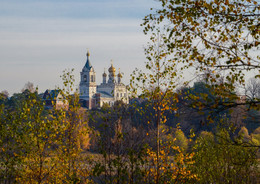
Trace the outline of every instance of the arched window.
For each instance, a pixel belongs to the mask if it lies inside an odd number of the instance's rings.
[[[87,80],[87,76],[85,74],[83,77],[84,82],[88,81]]]

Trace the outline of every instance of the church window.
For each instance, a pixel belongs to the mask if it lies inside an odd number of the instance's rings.
[[[119,93],[117,93],[117,97],[119,97]]]
[[[91,75],[91,82],[94,82],[94,77],[95,76]]]
[[[88,76],[84,75],[83,79],[86,83],[87,79],[87,77]]]
[[[122,93],[120,93],[120,97],[122,97]]]

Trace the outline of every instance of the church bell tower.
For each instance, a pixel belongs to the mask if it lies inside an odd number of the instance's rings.
[[[92,66],[90,62],[89,57],[90,56],[89,51],[88,51],[86,55],[87,57],[86,63],[82,70],[82,72],[80,72],[81,77],[80,84],[80,98],[85,100],[89,101],[89,108],[91,108],[91,99],[95,97],[94,96],[96,93],[96,74],[93,67]]]

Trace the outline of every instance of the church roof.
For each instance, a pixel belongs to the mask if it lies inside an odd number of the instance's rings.
[[[52,100],[56,99],[59,94],[60,94],[61,90],[46,90],[44,94],[43,95],[43,99],[48,99]]]
[[[90,55],[88,50],[87,54],[87,58],[85,66],[89,71],[92,67],[92,66],[89,60],[89,57]]]
[[[110,94],[106,92],[102,91],[99,91],[97,92],[101,94],[101,97],[106,98],[112,98],[114,97]]]

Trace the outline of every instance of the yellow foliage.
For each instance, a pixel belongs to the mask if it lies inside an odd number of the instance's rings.
[[[187,154],[183,153],[179,146],[175,146],[172,142],[167,142],[160,147],[159,155],[159,159],[157,163],[157,155],[156,151],[152,150],[151,148],[147,148],[146,151],[147,155],[147,159],[150,164],[149,168],[146,172],[146,177],[152,177],[154,181],[156,181],[157,175],[158,173],[159,175],[160,180],[164,181],[164,183],[182,182],[190,180],[195,181],[193,180],[198,180],[198,177],[189,170],[188,167],[193,164],[194,164],[194,160],[193,159],[194,153],[189,153]],[[157,167],[159,170],[159,172],[157,172]],[[158,163],[159,165],[156,164]]]

